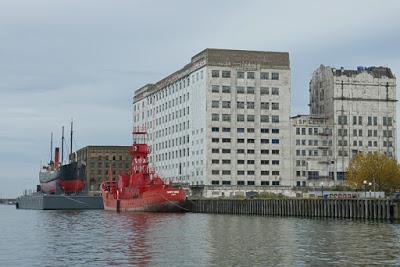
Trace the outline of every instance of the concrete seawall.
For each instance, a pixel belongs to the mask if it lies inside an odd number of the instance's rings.
[[[395,200],[387,199],[295,199],[193,199],[187,201],[187,207],[189,211],[196,213],[234,214],[261,215],[286,216],[311,217],[340,218],[369,219],[396,220],[400,219],[400,202]]]

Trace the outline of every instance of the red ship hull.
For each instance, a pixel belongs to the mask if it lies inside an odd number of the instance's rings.
[[[85,184],[83,180],[60,180],[59,183],[59,185],[63,192],[68,193],[81,192],[84,188]]]
[[[123,199],[119,199],[115,198],[113,194],[108,192],[103,192],[103,202],[105,210],[124,211],[143,211],[166,212],[180,212],[184,211],[183,203],[185,200],[185,194],[183,190],[179,189],[172,188],[168,189],[157,190],[157,189],[144,192],[140,197],[135,198]]]

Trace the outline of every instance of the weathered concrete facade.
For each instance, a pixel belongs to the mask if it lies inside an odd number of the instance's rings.
[[[325,118],[332,128],[332,149],[334,168],[332,177],[336,181],[342,181],[345,177],[344,173],[352,157],[359,152],[380,152],[390,156],[396,157],[396,78],[388,67],[360,67],[356,70],[337,69],[321,65],[313,74],[310,84],[310,112],[312,116]]]
[[[151,163],[163,177],[170,180],[189,184],[210,185],[291,185],[290,156],[290,129],[289,125],[290,107],[290,66],[288,53],[250,51],[215,49],[207,49],[192,57],[191,62],[182,69],[155,84],[151,84],[139,89],[135,93],[133,107],[133,126],[148,126],[149,142],[152,148]]]

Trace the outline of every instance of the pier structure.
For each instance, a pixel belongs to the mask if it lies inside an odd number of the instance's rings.
[[[199,213],[228,214],[258,215],[265,216],[279,216],[312,217],[328,218],[355,219],[400,220],[400,201],[389,199],[304,199],[288,198],[286,199],[196,199],[188,200],[186,204],[187,208],[190,212]]]

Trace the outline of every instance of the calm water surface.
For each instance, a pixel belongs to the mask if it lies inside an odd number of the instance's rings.
[[[47,211],[17,210],[12,206],[0,205],[0,266],[311,266],[400,265],[400,225],[383,222],[287,218],[252,216],[193,214],[123,213],[100,211]]]

